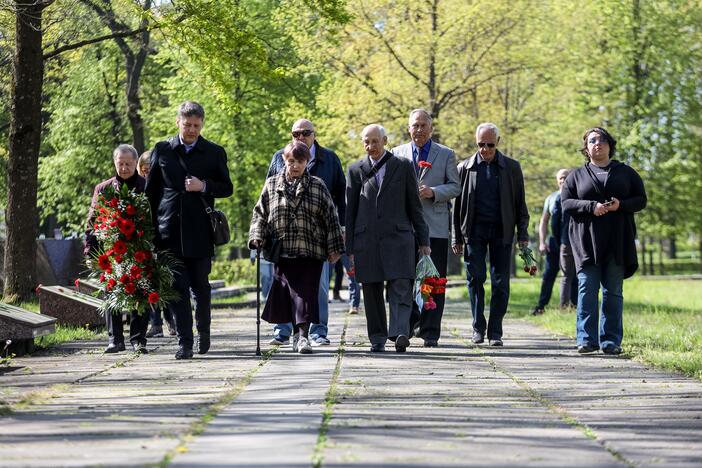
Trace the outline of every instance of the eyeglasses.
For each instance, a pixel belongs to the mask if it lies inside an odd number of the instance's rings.
[[[496,144],[497,143],[488,143],[481,142],[477,143],[477,146],[481,148],[487,147],[490,148],[495,148]]]
[[[592,145],[599,144],[608,144],[608,142],[606,138],[603,138],[593,137],[587,140],[588,144]]]
[[[291,133],[294,138],[297,138],[301,136],[305,137],[309,137],[310,135],[314,133],[314,131],[312,130],[307,129],[305,130],[292,131]]]

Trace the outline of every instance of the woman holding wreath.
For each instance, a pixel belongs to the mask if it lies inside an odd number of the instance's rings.
[[[636,229],[633,214],[645,208],[647,199],[642,179],[633,168],[612,158],[616,151],[616,141],[604,128],[594,127],[584,133],[582,152],[586,160],[585,165],[570,173],[561,189],[562,209],[571,216],[569,233],[578,279],[577,330],[578,353],[590,353],[600,349],[606,354],[622,354],[621,344],[623,335],[623,280],[633,275],[638,267],[635,243]],[[601,317],[598,324],[598,298],[600,285],[602,289]]]
[[[260,197],[254,209],[249,234],[249,248],[256,249],[266,246],[263,241],[272,235],[279,239],[282,245],[281,255],[274,268],[273,284],[268,295],[262,316],[268,323],[285,323],[292,322],[294,326],[293,351],[302,354],[308,354],[312,352],[308,337],[310,323],[317,323],[319,318],[318,287],[324,261],[336,262],[345,249],[340,225],[334,204],[323,181],[305,171],[311,155],[308,148],[303,142],[296,141],[285,146],[283,155],[285,171],[266,180]]]

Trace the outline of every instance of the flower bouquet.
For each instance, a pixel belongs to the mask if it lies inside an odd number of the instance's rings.
[[[173,280],[173,270],[177,262],[173,257],[165,253],[154,254],[153,231],[149,203],[145,194],[132,191],[123,183],[121,190],[109,185],[98,199],[93,227],[93,233],[102,246],[101,250],[94,252],[89,266],[91,270],[91,277],[99,280],[103,288],[105,299],[101,311],[117,313],[136,310],[140,315],[157,306],[162,307],[168,302],[178,298],[178,293],[172,288]]]
[[[533,276],[536,274],[537,270],[536,262],[531,249],[526,246],[522,247],[519,247],[519,255],[523,261],[524,265],[523,270],[531,276]]]
[[[441,294],[445,293],[445,287],[447,282],[447,278],[441,278],[437,270],[430,257],[425,255],[420,258],[416,268],[415,291],[415,300],[420,310],[432,310],[437,307],[432,295]]]

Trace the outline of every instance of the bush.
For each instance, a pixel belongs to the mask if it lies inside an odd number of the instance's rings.
[[[250,259],[236,259],[232,260],[217,260],[213,261],[212,268],[210,275],[210,279],[224,279],[227,286],[238,285],[255,285],[256,281],[256,265],[251,263]]]

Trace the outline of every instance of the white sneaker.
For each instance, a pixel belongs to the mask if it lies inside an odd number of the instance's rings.
[[[300,354],[311,354],[312,352],[312,348],[308,339],[304,337],[300,337],[298,342],[297,343],[297,352]]]
[[[292,351],[294,352],[298,352],[299,336],[299,334],[295,334],[292,338]]]

